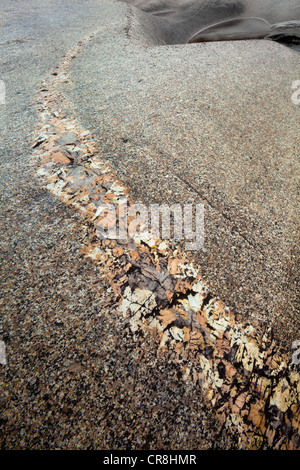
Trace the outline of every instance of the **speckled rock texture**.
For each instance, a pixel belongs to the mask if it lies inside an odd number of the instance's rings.
[[[2,265],[3,287],[1,333],[1,380],[2,384],[1,445],[3,449],[234,449],[298,449],[300,444],[299,414],[300,372],[291,359],[290,341],[296,339],[297,319],[287,303],[283,321],[294,329],[275,335],[277,318],[269,298],[285,299],[282,285],[295,292],[290,281],[272,282],[263,284],[257,264],[269,262],[276,233],[266,207],[262,204],[258,223],[245,223],[250,213],[242,199],[247,193],[240,181],[246,170],[241,171],[240,150],[247,147],[230,130],[237,125],[228,102],[217,101],[222,97],[210,71],[209,81],[198,83],[206,113],[202,115],[191,106],[190,94],[197,94],[191,79],[188,96],[178,86],[178,78],[183,82],[183,65],[202,52],[201,61],[209,75],[208,61],[220,73],[227,93],[231,90],[219,57],[238,56],[240,74],[255,49],[256,80],[260,72],[259,54],[273,57],[272,75],[278,86],[292,78],[291,65],[296,71],[300,61],[295,53],[277,45],[261,43],[214,46],[204,53],[189,45],[163,49],[152,46],[153,31],[149,17],[127,6],[111,2],[90,2],[85,27],[78,31],[69,30],[63,54],[44,66],[44,73],[32,82],[36,120],[14,126],[23,137],[28,153],[26,174],[22,176],[23,160],[19,162],[18,179],[15,183],[10,169],[11,193],[16,197],[4,203],[3,218],[6,238],[2,243]],[[200,201],[206,204],[209,233],[207,254],[214,245],[214,256],[184,252],[181,246],[148,237],[122,242],[98,239],[97,230],[101,224],[97,209],[99,203],[116,203],[123,195],[131,201]],[[250,245],[252,257],[248,258],[251,298],[242,290],[226,284],[229,265],[235,282],[242,282],[240,264],[231,265],[219,249],[222,237],[225,254],[233,245],[246,264],[244,245]],[[282,178],[290,191],[289,205],[285,204],[285,237],[295,225],[296,203],[293,180],[284,180],[287,171],[297,178],[294,159],[287,169],[278,156]],[[251,85],[257,90],[257,83],[244,77],[248,88],[233,75],[234,87],[246,93],[247,117],[255,114],[265,132],[264,112],[250,107]],[[277,149],[298,143],[296,130],[282,123],[276,127],[278,133],[284,127],[286,135],[275,140]],[[211,179],[212,193],[208,187],[196,190],[192,177],[199,178],[198,168]],[[297,122],[288,100],[287,110],[279,110],[290,123]],[[285,247],[294,247],[291,236],[278,249],[278,256],[283,256]],[[278,55],[282,58],[281,80],[274,64]],[[198,131],[202,137],[201,148],[205,159],[192,152],[199,148]],[[256,161],[248,178],[261,176]],[[270,204],[267,181],[267,188],[261,188],[265,204]],[[216,123],[218,103],[226,117]],[[229,164],[220,181],[216,178],[225,162]],[[182,152],[175,165],[173,144]],[[170,72],[178,89],[170,93]],[[215,154],[216,139],[221,137],[218,158]],[[273,194],[284,191],[276,180]],[[251,279],[252,267],[261,280]],[[264,141],[272,155],[272,145],[266,137]],[[19,194],[12,190],[23,181]],[[213,100],[213,109],[209,111],[207,99]],[[185,47],[191,47],[190,59],[186,56]],[[258,306],[252,311],[253,295]],[[217,87],[216,101],[211,86]],[[252,141],[254,159],[257,144]],[[284,259],[278,272],[284,272]],[[263,280],[268,279],[270,264]],[[43,14],[35,4],[35,13]],[[101,20],[94,22],[96,12]],[[175,59],[178,68],[170,66]]]
[[[284,46],[265,40],[241,41],[157,47],[158,25],[151,15],[129,6],[120,4],[113,7],[121,17],[119,22],[108,22],[107,27],[94,37],[72,64],[71,72],[74,82],[72,97],[73,106],[82,117],[82,122],[96,137],[106,158],[116,169],[120,178],[130,186],[134,199],[149,204],[154,202],[167,204],[190,202],[205,204],[205,248],[192,254],[215,293],[224,299],[245,319],[258,319],[272,326],[278,338],[289,346],[297,338],[299,327],[299,312],[297,283],[299,262],[299,202],[298,195],[299,173],[299,108],[292,101],[292,85],[300,76],[300,55]]]
[[[110,287],[103,279],[105,271],[80,253],[89,228],[75,208],[68,207],[40,183],[44,180],[35,177],[37,168],[32,158],[32,139],[41,123],[36,104],[36,93],[44,77],[61,62],[64,54],[82,38],[99,27],[103,13],[102,2],[74,0],[59,2],[55,0],[17,0],[1,2],[1,79],[6,83],[6,106],[0,105],[1,159],[0,171],[1,223],[1,312],[0,323],[1,357],[0,372],[1,403],[0,440],[2,449],[16,450],[30,449],[98,449],[209,448],[214,441],[221,443],[220,427],[212,412],[205,410],[197,386],[182,382],[176,363],[161,359],[157,354],[157,340],[146,334],[140,349],[116,308]]]

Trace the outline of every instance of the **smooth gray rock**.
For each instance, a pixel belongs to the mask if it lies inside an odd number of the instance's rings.
[[[216,24],[233,20],[236,20],[234,31],[229,32],[228,25],[224,24],[218,28],[218,32],[211,36],[209,40],[222,40],[264,38],[268,32],[257,19],[263,20],[272,25],[279,23],[284,23],[300,19],[300,5],[298,0],[194,0],[123,0],[126,2],[150,14],[156,18],[157,23],[163,25],[164,35],[164,39],[166,43],[184,43],[195,37],[202,30]],[[251,22],[245,19],[250,17],[254,18]],[[236,35],[232,39],[232,33]]]

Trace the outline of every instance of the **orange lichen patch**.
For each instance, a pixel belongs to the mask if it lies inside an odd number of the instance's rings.
[[[103,187],[97,184],[95,188],[94,193],[101,196],[103,194],[104,194],[105,191]]]
[[[183,269],[181,265],[183,265],[186,261],[185,259],[177,258],[170,258],[168,262],[168,270],[170,274],[174,275],[178,274],[183,273]]]
[[[248,419],[255,425],[253,426],[259,427],[262,422],[264,419],[264,413],[263,415],[264,409],[264,404],[261,402],[257,402],[250,405],[250,411],[248,415]]]
[[[174,292],[171,291],[167,289],[165,292],[166,292],[166,294],[168,301],[171,301],[172,300],[174,296]]]
[[[168,309],[164,309],[166,310],[162,310],[161,313],[158,317],[164,329],[169,325],[175,321],[176,321],[177,317],[175,311]]]
[[[112,251],[113,255],[117,258],[118,258],[123,255],[125,250],[121,247],[115,247]]]
[[[180,305],[176,307],[176,313],[178,317],[179,318],[183,320],[188,320],[188,314]]]
[[[197,312],[197,317],[196,315],[197,321],[199,324],[201,326],[206,329],[207,329],[207,322],[205,316],[204,317],[203,312]]]
[[[235,367],[231,364],[226,362],[225,365],[225,372],[226,376],[230,381],[237,373],[237,371]]]
[[[100,176],[101,180],[101,181],[100,185],[101,184],[109,182],[114,182],[115,180],[115,178],[113,174],[111,173],[106,173]]]
[[[192,284],[189,281],[185,280],[179,279],[176,284],[174,289],[176,292],[185,293],[189,290],[193,289],[192,288]]]
[[[112,285],[113,293],[114,291],[115,295],[120,296],[122,292],[122,284],[121,282],[119,283],[114,282]]]
[[[47,142],[47,143],[43,145],[43,149],[46,151],[49,151],[50,152],[58,148],[57,147],[54,143],[51,143]]]
[[[52,155],[52,160],[56,162],[56,163],[67,164],[71,163],[71,160],[67,157],[61,152],[57,152]]]
[[[240,410],[244,407],[245,403],[248,393],[249,392],[244,392],[237,396],[237,397],[232,407],[232,412],[235,413],[239,413]]]
[[[41,157],[41,162],[40,162],[42,166],[46,164],[52,160],[51,155],[52,154],[46,154],[48,155],[43,155],[45,156]]]
[[[132,264],[131,263],[127,263],[124,268],[124,271],[127,273],[130,269],[131,267],[132,269]]]
[[[190,332],[190,337],[189,346],[194,349],[200,349],[200,350],[204,348],[205,344],[203,336],[201,332],[197,330],[194,330]]]
[[[134,261],[138,261],[140,259],[140,255],[139,255],[138,251],[134,250],[130,250],[129,254],[131,259]]]
[[[190,328],[187,327],[183,327],[184,337],[184,342],[187,342],[188,343],[190,339],[190,332],[191,334]]]
[[[174,350],[177,356],[177,360],[178,359],[181,357],[183,350],[184,352],[184,347],[182,342],[177,342],[176,344],[175,342]]]
[[[103,197],[103,199],[102,199],[104,203],[111,204],[115,201],[116,195],[113,193],[106,193]]]
[[[92,181],[92,186],[101,185],[101,182],[103,182],[103,178],[99,176],[96,176],[93,182]]]
[[[217,339],[217,346],[220,351],[222,351],[223,354],[227,354],[229,353],[231,349],[230,341],[227,337],[226,339],[226,331],[222,338]]]

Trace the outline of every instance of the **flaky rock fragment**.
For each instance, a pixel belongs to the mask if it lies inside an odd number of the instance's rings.
[[[296,400],[295,394],[297,389],[293,388],[293,390],[285,378],[279,381],[279,382],[270,398],[270,405],[275,405],[280,411],[285,412],[292,406]]]

